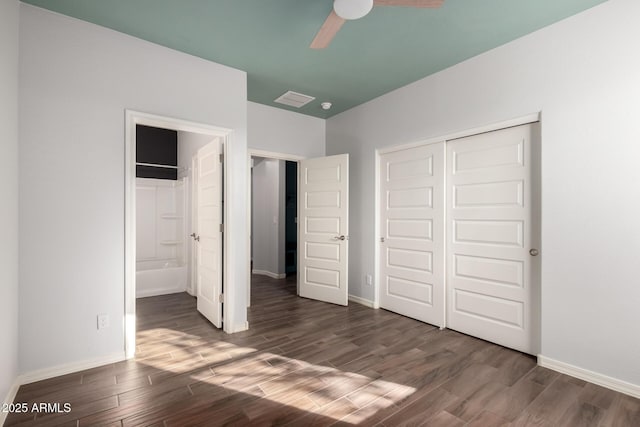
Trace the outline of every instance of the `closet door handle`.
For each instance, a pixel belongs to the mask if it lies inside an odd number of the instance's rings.
[[[537,256],[539,253],[540,252],[536,249],[530,249],[529,253],[530,253],[531,256]]]
[[[195,239],[196,235],[196,233],[191,233],[190,236],[191,237]]]
[[[196,242],[199,242],[200,240],[200,236],[198,235],[199,236],[195,236],[194,238]]]
[[[339,240],[343,241],[346,240],[346,236],[342,235],[338,236],[333,237],[333,240]]]

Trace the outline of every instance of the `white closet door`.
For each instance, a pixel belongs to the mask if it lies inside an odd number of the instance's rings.
[[[222,287],[222,234],[221,230],[222,218],[222,164],[220,159],[221,143],[217,139],[198,150],[197,155],[197,271],[197,310],[219,329],[222,325],[222,303],[221,299]]]
[[[531,354],[537,353],[538,314],[537,261],[539,216],[534,207],[538,207],[537,190],[532,173],[537,165],[536,152],[531,145],[537,141],[538,124],[529,124],[473,136],[447,142],[447,326],[452,329]]]
[[[444,142],[385,154],[380,157],[380,237],[380,293],[379,298],[381,307],[434,325],[444,326]]]
[[[348,196],[349,158],[347,154],[333,156],[304,160],[300,162],[300,184],[298,192],[299,208],[299,246],[301,253],[299,257],[299,296],[346,306],[348,302]]]

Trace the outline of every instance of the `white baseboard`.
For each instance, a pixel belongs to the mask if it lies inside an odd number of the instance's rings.
[[[4,400],[0,401],[0,404],[3,403],[9,404],[14,402],[16,396],[20,385],[19,378],[16,378],[13,384],[9,390]],[[0,411],[0,426],[4,425],[7,415],[8,417],[8,412]]]
[[[619,392],[629,395],[636,398],[640,398],[640,385],[633,384],[625,381],[614,378],[566,363],[540,355],[537,356],[538,365],[591,383]]]
[[[187,288],[155,288],[157,289],[136,290],[136,298],[142,298],[156,296],[171,294],[178,293],[187,292]]]
[[[249,329],[249,325],[248,321],[243,323],[237,324],[233,324],[233,325],[225,323],[226,329],[224,329],[224,332],[228,334],[232,334],[245,331]]]
[[[96,358],[78,362],[71,363],[43,369],[23,374],[18,377],[18,384],[23,385],[59,376],[81,371],[126,360],[124,352],[120,352],[108,356]]]
[[[348,298],[349,301],[363,305],[370,308],[376,308],[374,302],[364,298],[353,295],[349,295]]]
[[[254,269],[253,271],[252,269],[252,274],[262,275],[270,277],[276,279],[281,279],[286,278],[286,273],[274,273],[269,271],[263,270],[258,270]]]

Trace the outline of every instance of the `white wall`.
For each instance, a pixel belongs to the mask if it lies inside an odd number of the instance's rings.
[[[252,149],[295,155],[307,158],[320,157],[325,155],[325,120],[252,102],[248,102],[248,146]]]
[[[273,276],[278,276],[285,273],[285,242],[284,213],[286,176],[285,161],[274,159],[254,158],[252,198],[252,241],[253,271],[264,274],[269,273]]]
[[[0,325],[2,329],[2,343],[0,347],[0,403],[4,401],[18,373],[18,163],[18,38],[19,4],[17,0],[2,0],[0,4],[0,181],[3,189],[0,207],[0,267]],[[0,425],[4,415],[0,413]]]
[[[228,256],[236,267],[227,272],[231,287],[224,292],[236,298],[231,313],[225,320],[235,330],[246,326],[246,259],[248,235],[246,229],[246,108],[246,73],[162,47],[100,27],[22,4],[20,20],[20,250],[20,371],[27,372],[65,364],[123,354],[124,278],[124,162],[125,109],[129,109],[234,129],[230,144],[231,191],[228,202],[234,214],[228,227],[234,238]],[[96,331],[96,316],[99,312],[111,315],[111,327]]]
[[[638,51],[640,4],[637,0],[611,0],[597,7],[383,96],[328,120],[327,127],[327,154],[351,153],[350,248],[350,293],[373,300],[373,289],[363,284],[364,275],[374,271],[374,149],[446,134],[542,111],[542,354],[550,358],[640,385],[640,342],[637,338],[640,321],[640,282],[638,271],[640,256],[640,143],[640,55]]]

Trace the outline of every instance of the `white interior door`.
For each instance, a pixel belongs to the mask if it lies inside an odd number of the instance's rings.
[[[347,305],[348,299],[348,154],[302,160],[299,169],[299,251],[300,251],[298,271],[300,296],[341,305]]]
[[[444,327],[444,277],[445,273],[444,260],[444,143],[437,143],[380,155],[380,162],[380,273],[380,289],[379,298],[381,307],[418,320]]]
[[[217,327],[222,327],[222,234],[221,230],[222,218],[222,165],[220,156],[221,150],[221,143],[217,139],[197,151],[197,245],[197,310]]]
[[[198,261],[197,256],[197,242],[195,239],[198,231],[197,227],[198,219],[197,215],[198,193],[198,175],[198,162],[197,153],[192,157],[190,175],[191,181],[190,208],[190,218],[191,232],[189,242],[190,247],[188,260],[189,264],[189,282],[188,293],[193,296],[197,296],[197,265]]]
[[[538,296],[537,261],[539,216],[537,212],[537,185],[532,173],[537,166],[537,153],[532,145],[537,142],[538,124],[529,124],[447,142],[447,287],[448,291],[447,324],[449,328],[531,354],[537,353],[538,316],[539,308]]]

